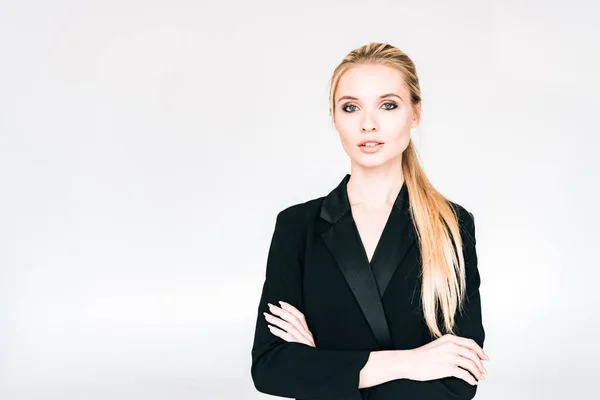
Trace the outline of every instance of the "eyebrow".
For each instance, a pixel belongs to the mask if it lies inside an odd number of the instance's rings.
[[[403,101],[402,97],[394,93],[388,93],[379,97],[379,99],[384,99],[382,98],[390,97],[394,96],[399,98],[399,99]],[[351,100],[360,100],[356,97],[345,95],[347,96],[343,96],[338,99],[338,103],[341,101],[346,99]]]

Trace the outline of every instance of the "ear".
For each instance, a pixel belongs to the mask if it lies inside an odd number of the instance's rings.
[[[335,113],[333,113],[331,108],[329,108],[329,115],[331,119],[332,124],[335,125],[336,121],[335,120]]]
[[[413,106],[413,119],[411,123],[411,128],[416,128],[419,124],[421,119],[422,111],[422,105],[421,101],[418,101],[420,102]]]

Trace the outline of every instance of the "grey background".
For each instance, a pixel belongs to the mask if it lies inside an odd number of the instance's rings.
[[[289,205],[327,194],[350,168],[327,113],[327,84],[333,69],[349,50],[372,41],[386,41],[399,47],[415,60],[422,85],[425,115],[415,137],[428,176],[440,191],[474,213],[477,224],[478,248],[489,377],[479,386],[477,399],[589,398],[600,369],[598,338],[598,162],[599,105],[598,6],[593,1],[354,1],[304,2],[76,1],[0,1],[0,398],[5,399],[252,399],[269,398],[255,391],[250,378],[250,350],[268,247],[277,212]]]

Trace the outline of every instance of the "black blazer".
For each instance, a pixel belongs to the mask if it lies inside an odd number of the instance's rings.
[[[256,389],[261,392],[283,397],[311,400],[458,399],[473,399],[478,388],[459,378],[449,377],[428,381],[399,379],[359,390],[359,373],[368,360],[371,351],[397,349],[412,349],[433,341],[425,324],[420,302],[420,252],[409,211],[409,197],[406,183],[402,186],[373,255],[369,263],[352,215],[346,186],[351,175],[347,174],[336,188],[326,196],[288,207],[277,215],[266,266],[266,276],[259,305],[252,351],[251,375]],[[466,268],[468,302],[464,313],[457,316],[457,335],[473,339],[483,348],[484,341],[479,289],[480,283],[475,246],[474,216],[457,203],[451,203],[458,211]],[[269,312],[267,303],[278,305],[280,300],[291,304],[303,312],[317,347],[285,341],[269,331],[263,312]]]

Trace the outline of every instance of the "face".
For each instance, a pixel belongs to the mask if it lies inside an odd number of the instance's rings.
[[[392,67],[377,65],[361,65],[352,68],[344,73],[339,81],[334,99],[335,115],[334,124],[339,134],[344,149],[353,162],[365,167],[375,167],[399,158],[410,142],[410,129],[416,127],[419,122],[418,111],[413,108],[410,101],[410,94],[406,86],[401,72]],[[363,145],[364,141],[371,141],[378,144],[374,146]]]

